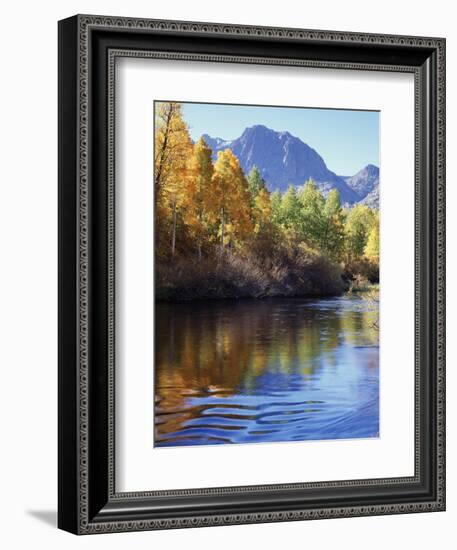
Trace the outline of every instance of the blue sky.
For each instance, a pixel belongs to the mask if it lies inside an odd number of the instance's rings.
[[[351,176],[368,164],[379,166],[379,111],[353,111],[349,110],[272,107],[262,107],[234,105],[191,103],[183,103],[183,113],[190,130],[192,139],[196,140],[203,134],[230,140],[238,138],[246,127],[261,124],[277,131],[288,131],[299,138],[317,151],[323,158],[328,168],[339,175]]]

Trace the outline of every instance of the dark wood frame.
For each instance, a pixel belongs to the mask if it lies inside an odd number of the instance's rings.
[[[78,534],[277,521],[445,510],[444,342],[444,224],[445,134],[445,39],[151,20],[78,15],[59,22],[59,506],[58,527]],[[119,55],[257,64],[262,63],[347,69],[405,71],[415,74],[416,164],[416,386],[415,413],[416,417],[415,476],[408,478],[362,480],[206,489],[116,493],[114,485],[113,319],[114,315],[113,225],[113,146],[114,138],[113,105],[114,60]]]

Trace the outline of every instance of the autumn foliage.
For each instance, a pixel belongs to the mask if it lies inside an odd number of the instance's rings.
[[[159,299],[182,299],[222,297],[296,296],[338,294],[357,276],[361,265],[364,270],[363,276],[373,281],[377,281],[379,266],[379,214],[367,206],[356,205],[349,209],[342,207],[338,191],[333,190],[325,197],[311,179],[298,189],[292,186],[282,195],[279,191],[270,194],[256,166],[246,176],[237,158],[230,149],[219,152],[216,160],[203,138],[193,143],[179,103],[163,102],[155,104],[155,214],[156,294]]]

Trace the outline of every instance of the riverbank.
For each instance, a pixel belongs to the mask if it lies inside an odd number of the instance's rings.
[[[177,259],[164,264],[156,265],[156,300],[161,301],[176,301],[202,299],[237,298],[298,297],[321,297],[342,295],[348,288],[348,284],[342,277],[341,268],[322,256],[298,250],[292,254],[288,253],[269,258],[260,259],[253,256],[227,253],[217,258],[205,258],[201,260]]]

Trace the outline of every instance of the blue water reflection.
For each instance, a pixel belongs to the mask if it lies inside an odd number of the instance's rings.
[[[361,438],[377,437],[379,430],[379,345],[377,301],[358,295],[347,295],[342,297],[312,300],[288,299],[222,301],[169,304],[158,303],[156,309],[155,446],[165,446]]]

